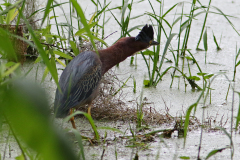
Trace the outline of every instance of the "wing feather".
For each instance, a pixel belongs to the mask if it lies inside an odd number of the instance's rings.
[[[95,89],[97,89],[100,81],[101,79],[101,62],[99,58],[96,54],[96,53],[91,51],[88,51],[81,53],[70,62],[64,70],[60,78],[59,83],[62,93],[57,89],[56,92],[54,107],[56,115],[56,117],[63,117],[67,115],[69,111],[69,109],[78,106],[82,105],[88,101]]]

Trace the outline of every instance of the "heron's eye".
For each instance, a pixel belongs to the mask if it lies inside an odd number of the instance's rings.
[[[150,40],[149,43],[150,46],[152,44],[152,40]]]

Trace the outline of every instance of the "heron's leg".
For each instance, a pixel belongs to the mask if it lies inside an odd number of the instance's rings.
[[[74,119],[74,115],[70,120],[72,124],[72,126],[75,130],[76,128],[75,122]],[[71,107],[70,112],[70,116],[73,112],[73,109]]]
[[[91,117],[91,104],[92,103],[88,104],[88,113]]]

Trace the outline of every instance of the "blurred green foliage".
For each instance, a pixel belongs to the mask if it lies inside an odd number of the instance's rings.
[[[49,160],[57,159],[60,160],[73,159],[77,159],[71,145],[69,143],[62,133],[54,126],[50,117],[50,112],[46,94],[41,87],[25,79],[11,81],[8,83],[0,86],[0,95],[1,99],[0,104],[0,117],[4,119],[9,126],[13,134],[18,142],[18,144],[22,151],[25,156],[29,151],[34,150],[40,159]],[[22,147],[26,145],[28,146],[28,148]]]

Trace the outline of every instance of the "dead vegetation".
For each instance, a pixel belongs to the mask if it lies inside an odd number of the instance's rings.
[[[97,120],[105,120],[118,121],[116,120],[125,121],[136,121],[137,119],[137,105],[140,105],[136,102],[138,101],[127,102],[123,99],[125,98],[127,93],[123,93],[121,89],[121,83],[118,79],[116,75],[111,71],[107,72],[109,73],[106,73],[102,80],[99,91],[99,95],[97,97],[93,102],[91,112],[92,117]],[[173,118],[173,117],[170,116],[165,114],[165,115],[158,113],[154,108],[150,106],[151,104],[147,103],[143,104],[143,113],[144,115],[143,122],[147,124],[159,124],[168,123],[172,122]],[[83,106],[77,109],[82,111],[87,112],[87,110],[88,106]],[[130,105],[134,107],[129,107]]]

